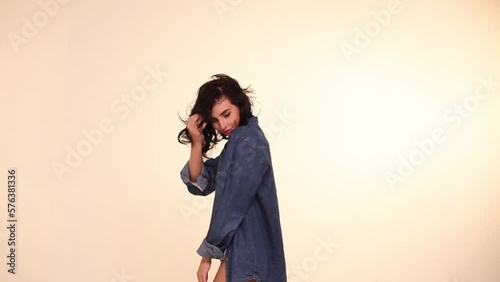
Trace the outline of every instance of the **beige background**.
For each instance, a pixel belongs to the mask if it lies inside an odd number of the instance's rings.
[[[275,1],[244,0],[196,1],[69,1],[64,3],[43,1],[1,1],[1,22],[1,150],[0,255],[0,281],[21,282],[194,281],[199,258],[195,251],[207,231],[213,197],[201,198],[189,195],[178,174],[189,156],[189,148],[177,143],[177,133],[183,128],[176,115],[185,117],[195,98],[197,88],[213,74],[223,72],[237,78],[243,86],[251,85],[256,92],[255,110],[271,144],[280,203],[289,281],[396,282],[494,282],[500,279],[499,145],[500,75],[500,1],[400,1]],[[18,168],[16,275],[7,274],[7,168]],[[392,187],[385,177],[410,159],[417,166]],[[482,76],[498,83],[482,100],[473,97]],[[142,96],[139,92],[144,80],[152,84],[148,68],[164,72]],[[112,128],[91,146],[83,131],[95,133],[99,127]],[[429,154],[425,156],[416,144],[441,132],[432,146],[428,144]],[[373,18],[392,9],[382,27]],[[469,103],[462,118],[454,109],[465,101]],[[372,28],[364,42],[356,29]],[[79,161],[69,152],[78,149],[85,154]],[[126,104],[121,99],[132,94],[138,98]],[[51,3],[45,11],[40,3]],[[488,89],[478,88],[484,96]]]

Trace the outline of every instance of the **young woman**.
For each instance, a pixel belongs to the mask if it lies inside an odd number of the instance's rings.
[[[183,122],[187,125],[178,135],[179,142],[183,144],[191,144],[191,153],[188,161],[181,170],[181,178],[191,194],[205,196],[215,192],[212,214],[208,232],[197,251],[202,258],[197,272],[198,282],[207,282],[212,259],[222,260],[213,282],[286,282],[286,268],[277,196],[269,144],[259,125],[258,117],[253,115],[251,109],[252,103],[248,95],[252,92],[247,88],[243,89],[235,79],[223,74],[217,74],[199,88],[197,99],[188,120]],[[217,158],[208,158],[206,153],[222,139],[228,140]]]

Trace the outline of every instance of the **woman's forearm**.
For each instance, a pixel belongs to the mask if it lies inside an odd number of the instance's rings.
[[[203,162],[202,157],[202,143],[192,143],[191,150],[191,152],[189,162],[189,172],[190,180],[194,182],[198,177],[201,174]]]

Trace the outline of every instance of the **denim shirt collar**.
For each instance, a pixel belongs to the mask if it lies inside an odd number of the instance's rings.
[[[255,116],[253,116],[248,119],[248,124],[251,125],[258,125],[258,118]]]
[[[229,140],[239,137],[248,133],[247,129],[243,129],[246,127],[252,127],[259,126],[258,117],[254,116],[252,116],[248,118],[248,123],[244,126],[239,126],[233,130],[229,136],[226,138]]]

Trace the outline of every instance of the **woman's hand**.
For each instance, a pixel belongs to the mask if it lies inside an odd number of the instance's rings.
[[[208,273],[211,266],[211,259],[209,258],[204,258],[204,256],[201,260],[197,273],[198,282],[208,282]]]
[[[202,119],[200,114],[195,114],[191,116],[190,115],[187,125],[187,129],[191,137],[192,142],[195,143],[203,143],[204,139],[202,132],[207,123],[205,122],[201,125],[199,124]]]

